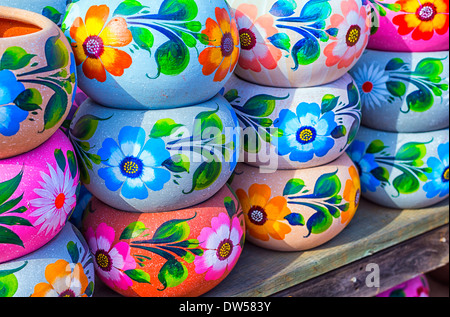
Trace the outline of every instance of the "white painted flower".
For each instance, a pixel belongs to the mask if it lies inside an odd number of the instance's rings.
[[[71,176],[69,170],[64,173],[58,166],[55,170],[49,163],[48,165],[50,176],[43,172],[40,173],[43,182],[39,182],[42,188],[37,188],[33,191],[41,197],[30,201],[31,206],[38,208],[29,215],[32,217],[39,217],[34,223],[34,227],[43,224],[39,230],[39,233],[45,230],[46,235],[64,225],[70,213],[76,204],[76,192],[77,184]]]
[[[373,63],[369,66],[366,64],[356,70],[352,74],[356,82],[361,94],[361,98],[362,106],[371,108],[380,107],[387,102],[390,95],[389,91],[387,89],[386,84],[389,79],[389,75],[377,64]]]

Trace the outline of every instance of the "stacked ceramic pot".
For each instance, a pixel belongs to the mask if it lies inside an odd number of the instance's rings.
[[[93,255],[97,275],[108,287],[125,296],[156,297],[161,296],[198,297],[219,284],[235,266],[243,247],[245,222],[236,197],[226,183],[238,162],[240,133],[237,117],[229,102],[219,93],[231,76],[237,63],[240,49],[238,28],[226,1],[162,0],[121,1],[117,0],[80,0],[70,6],[62,25],[74,51],[80,88],[89,98],[78,108],[70,127],[70,136],[77,152],[83,185],[93,196],[87,205],[81,225]]]
[[[0,6],[0,237],[0,297],[49,296],[92,296],[94,288],[94,268],[88,246],[76,228],[67,221],[76,203],[79,186],[79,174],[74,149],[68,137],[59,129],[70,110],[76,85],[75,61],[70,45],[58,26],[41,14],[11,7]]]
[[[360,195],[360,181],[357,169],[345,151],[352,142],[359,129],[361,120],[360,97],[358,89],[353,79],[348,73],[361,56],[368,42],[370,30],[369,10],[360,0],[336,1],[312,1],[234,0],[229,2],[234,10],[240,31],[241,43],[241,55],[234,77],[225,86],[224,95],[233,105],[243,129],[242,144],[244,163],[239,164],[230,183],[236,192],[244,211],[247,229],[247,240],[261,247],[281,251],[298,251],[314,248],[334,238],[350,223],[359,205]]]
[[[374,202],[387,207],[398,209],[412,209],[429,207],[448,198],[449,192],[449,48],[448,26],[449,12],[448,1],[437,0],[428,2],[387,0],[382,2],[370,1],[374,20],[379,22],[374,24],[368,48],[351,72],[360,89],[363,115],[362,127],[354,143],[348,152],[358,167],[361,174],[363,196]]]

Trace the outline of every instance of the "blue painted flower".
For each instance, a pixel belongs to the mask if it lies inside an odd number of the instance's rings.
[[[438,153],[439,159],[435,157],[430,157],[427,161],[427,165],[432,169],[431,173],[425,173],[429,181],[423,186],[423,190],[427,192],[426,197],[429,198],[433,198],[439,195],[439,197],[444,197],[449,194],[449,142],[439,145],[438,149]]]
[[[21,122],[25,120],[28,116],[28,112],[21,109],[14,105],[13,103],[19,94],[26,89],[22,83],[18,82],[14,74],[9,70],[1,70],[0,73],[0,134],[7,136],[13,136],[19,131]]]
[[[375,192],[377,187],[381,185],[381,181],[376,178],[371,172],[380,166],[378,164],[375,160],[375,155],[365,152],[365,143],[361,141],[355,140],[349,147],[346,152],[350,157],[357,167],[360,177],[361,182],[362,192],[366,192],[368,191]]]
[[[335,120],[335,113],[330,111],[324,114],[321,111],[321,107],[315,103],[308,104],[304,102],[298,105],[295,115],[291,110],[283,109],[280,113],[279,118],[274,122],[274,126],[279,129],[281,134],[278,138],[274,138],[278,143],[277,149],[279,155],[283,156],[289,154],[290,161],[306,162],[310,161],[315,156],[322,157],[326,155],[330,150],[334,146],[335,142],[331,135],[332,131],[337,127]]]
[[[121,189],[121,194],[128,199],[138,199],[142,200],[148,198],[148,189],[155,191],[161,190],[171,177],[170,172],[162,167],[162,163],[171,156],[162,139],[151,139],[145,142],[146,136],[145,130],[139,127],[131,127],[127,126],[122,128],[118,138],[119,144],[114,140],[110,138],[104,140],[102,147],[97,153],[107,167],[99,169],[98,174],[104,180],[106,185],[109,190],[114,191]]]

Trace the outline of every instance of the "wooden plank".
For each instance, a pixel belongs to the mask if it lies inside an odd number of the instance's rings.
[[[443,266],[449,262],[449,226],[447,225],[401,243],[371,256],[355,262],[273,295],[277,297],[372,297],[421,274],[429,272]],[[368,287],[366,281],[372,282],[373,264],[376,264],[379,275],[379,287]]]
[[[449,204],[447,200],[435,206],[418,210],[396,210],[382,207],[363,200],[354,218],[348,227],[334,239],[315,249],[303,252],[279,252],[263,249],[247,243],[241,256],[235,268],[223,282],[204,296],[217,297],[263,297],[272,295],[348,264],[364,258],[412,238],[447,224],[449,219]]]

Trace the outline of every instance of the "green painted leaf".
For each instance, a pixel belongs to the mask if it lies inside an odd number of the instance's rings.
[[[169,118],[165,119],[161,119],[156,122],[153,127],[150,133],[149,137],[152,138],[160,138],[169,136],[174,133],[175,133],[178,128],[183,126],[182,124],[178,124],[172,119]]]
[[[9,180],[0,183],[0,205],[2,204],[10,198],[14,193],[18,187],[22,179],[23,173],[23,171],[20,171],[15,177]]]
[[[75,178],[78,172],[78,166],[77,164],[75,155],[73,151],[69,150],[67,152],[67,157],[69,165],[69,169],[71,173],[72,178]]]
[[[24,208],[26,212],[26,208],[25,207],[22,207],[17,210],[11,211],[11,209],[18,205],[18,203],[22,200],[23,196],[23,193],[22,195],[14,199],[7,201],[4,203],[0,205],[0,215],[8,211],[11,213],[21,213],[21,210]]]
[[[144,8],[147,6],[143,6],[139,1],[133,0],[125,0],[117,7],[113,14],[113,16],[119,15],[123,15],[127,16],[135,14],[139,12]]]
[[[407,104],[410,110],[416,112],[424,112],[430,109],[434,104],[434,98],[431,90],[422,84],[416,83],[419,89],[409,94],[406,99]]]
[[[347,130],[345,126],[343,125],[339,125],[331,132],[331,136],[335,139],[338,139],[346,136],[347,132]]]
[[[425,157],[427,151],[426,147],[424,143],[412,142],[405,144],[397,151],[396,158],[397,160],[412,161],[419,160]]]
[[[146,50],[151,53],[151,48],[153,47],[154,41],[154,37],[150,30],[146,28],[130,26],[129,29],[131,32],[134,40],[139,47],[140,48]]]
[[[205,189],[209,187],[217,180],[220,175],[222,170],[222,166],[221,162],[212,161],[210,162],[203,162],[195,171],[193,177],[193,185],[192,189],[188,192],[183,191],[184,194],[189,194],[196,190],[201,190]]]
[[[234,200],[230,197],[225,197],[224,200],[224,205],[230,218],[230,219],[234,217],[236,215],[237,211],[236,205]]]
[[[236,89],[232,89],[230,90],[224,94],[225,99],[230,103],[239,98],[238,90]]]
[[[190,163],[189,159],[186,155],[182,154],[176,154],[171,157],[163,162],[162,166],[166,167],[167,169],[175,173],[181,173],[185,172],[189,173],[190,169]]]
[[[401,97],[405,95],[407,90],[406,86],[403,82],[397,81],[389,81],[386,83],[386,87],[391,94],[396,97]]]
[[[42,110],[40,106],[43,102],[41,93],[37,89],[33,88],[30,88],[25,90],[18,95],[14,101],[15,104],[21,109],[25,111],[29,111]]]
[[[167,20],[186,21],[191,21],[197,17],[198,11],[197,3],[193,0],[164,0],[160,7],[158,14],[162,16]]]
[[[444,69],[444,66],[441,60],[436,58],[425,58],[418,63],[414,72],[415,75],[430,78],[434,78],[439,77],[442,73]]]
[[[1,216],[0,219],[0,224],[4,225],[13,226],[17,225],[28,226],[32,227],[33,226],[27,219],[15,216]]]
[[[12,244],[20,246],[24,248],[24,246],[23,242],[19,236],[11,230],[5,227],[1,227],[0,225],[0,244]]]
[[[1,270],[0,273],[0,298],[11,297],[13,297],[16,292],[17,292],[18,288],[18,281],[16,277],[12,274],[5,276],[1,276]]]
[[[292,70],[297,70],[300,65],[309,65],[315,62],[320,56],[320,44],[313,36],[309,36],[302,39],[296,43],[292,49],[292,55],[294,59],[295,66]]]
[[[71,258],[72,262],[73,263],[77,263],[79,262],[80,254],[76,243],[72,241],[69,241],[67,244],[67,250]]]
[[[175,259],[171,259],[166,262],[161,269],[158,275],[158,279],[161,283],[163,285],[163,289],[160,289],[161,291],[167,288],[175,287],[179,285],[187,279],[188,275],[188,271],[184,264],[179,262]]]
[[[403,66],[407,65],[402,59],[398,58],[392,58],[388,63],[385,68],[386,71],[393,71],[401,69]]]
[[[186,45],[178,37],[174,36],[170,40],[161,45],[156,51],[155,56],[157,62],[158,68],[158,73],[161,73],[165,75],[178,75],[182,73],[186,68],[189,64],[190,60],[190,54]]]
[[[119,239],[124,240],[133,239],[141,235],[146,229],[145,224],[139,221],[131,223],[122,231],[122,233]]]
[[[325,174],[319,177],[315,185],[314,192],[314,196],[318,198],[324,198],[331,197],[336,195],[340,192],[341,188],[341,182],[339,178],[336,174],[337,174],[337,169],[336,172],[330,173]]]
[[[387,146],[385,146],[383,142],[380,140],[375,140],[371,142],[366,151],[366,153],[373,154],[379,153],[385,149],[389,147]]]
[[[325,94],[322,100],[321,108],[322,114],[333,110],[337,105],[339,101],[339,97],[329,94]]]
[[[66,159],[61,149],[55,149],[54,154],[55,158],[60,169],[64,172],[66,167]]]
[[[308,237],[312,234],[319,234],[324,232],[330,228],[333,222],[333,218],[329,212],[328,209],[322,206],[318,205],[309,204],[309,206],[316,211],[308,220],[306,225],[309,232],[306,237]]]
[[[241,109],[244,112],[249,115],[256,117],[266,117],[272,114],[276,106],[276,100],[285,100],[290,96],[284,97],[277,97],[269,95],[261,94],[263,95],[256,95],[249,99]]]
[[[290,179],[285,186],[284,190],[283,191],[283,196],[292,195],[299,193],[304,187],[305,185],[304,181],[300,179]]]
[[[418,179],[412,174],[408,172],[404,172],[404,173],[395,178],[392,184],[393,184],[394,188],[401,194],[410,194],[415,192],[419,190],[420,188],[420,183]]]
[[[55,93],[49,100],[45,109],[44,116],[44,129],[47,130],[52,128],[56,126],[60,121],[63,117],[66,112],[68,104],[68,97],[66,93],[61,89],[57,89]]]
[[[275,2],[270,10],[271,14],[277,17],[285,17],[290,16],[294,14],[297,7],[297,4],[295,0],[279,0]]]
[[[267,39],[271,42],[271,44],[280,49],[285,51],[290,52],[291,44],[291,42],[289,36],[285,33],[277,33]]]
[[[390,175],[388,170],[384,167],[379,166],[371,171],[370,173],[377,179],[382,182],[390,183],[389,182]]]
[[[23,48],[15,46],[6,49],[1,58],[0,63],[0,70],[7,69],[11,70],[15,70],[23,68],[27,66],[30,62],[32,58],[37,55],[32,54],[28,54]]]
[[[290,225],[295,226],[303,226],[305,225],[305,221],[303,216],[301,214],[297,213],[292,213],[283,218],[286,219],[289,223]]]
[[[204,134],[207,133],[209,128],[216,129],[219,131],[223,131],[223,123],[221,119],[217,114],[219,109],[219,105],[216,110],[209,111],[205,111],[200,113],[195,117],[194,126],[193,136],[196,138],[203,138]]]
[[[155,242],[162,243],[177,242],[185,240],[189,237],[190,232],[190,228],[187,222],[195,217],[188,219],[173,219],[164,223],[157,229],[152,238],[152,241]]]
[[[138,269],[134,269],[130,270],[127,270],[123,272],[134,281],[140,283],[146,283],[150,284],[150,275],[146,272],[142,270]]]
[[[53,7],[49,6],[45,6],[47,7],[44,7],[41,14],[49,19],[56,24],[57,24],[60,22],[62,14],[58,10]]]
[[[80,140],[89,140],[95,133],[97,129],[99,121],[104,121],[109,120],[112,116],[108,118],[104,119],[98,117],[93,115],[88,114],[81,117],[70,131],[71,135]]]

